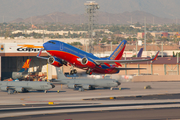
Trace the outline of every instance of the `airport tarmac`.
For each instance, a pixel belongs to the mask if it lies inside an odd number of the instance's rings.
[[[113,90],[98,88],[95,90],[86,90],[82,92],[78,91],[79,90],[68,89],[66,85],[56,85],[56,87],[46,93],[42,92],[32,91],[28,93],[23,93],[9,94],[6,92],[0,92],[0,118],[11,116],[32,115],[52,114],[65,113],[73,113],[99,111],[127,110],[150,109],[167,109],[167,108],[171,109],[180,108],[180,82],[139,82],[135,83],[131,82],[124,82],[118,87],[121,87],[121,90],[117,89]],[[141,96],[147,96],[149,95],[153,95],[157,97],[151,97],[147,99],[139,98]],[[143,88],[149,84],[153,89],[145,89]],[[114,99],[117,98],[122,98],[133,97],[126,99]],[[53,103],[55,105],[48,105],[49,102]],[[100,100],[91,100],[97,98]],[[161,95],[165,95],[163,99]],[[158,94],[161,97],[157,98]],[[107,99],[101,99],[105,97]],[[84,100],[89,98],[90,100]],[[137,97],[138,99],[133,99]],[[56,91],[59,90],[59,93]]]
[[[23,93],[9,94],[6,92],[4,92],[0,91],[0,105],[17,104],[35,103],[40,104],[38,103],[43,104],[49,102],[65,102],[78,101],[82,101],[82,99],[98,98],[111,97],[133,96],[145,95],[162,94],[167,94],[180,93],[180,82],[139,82],[135,83],[131,82],[123,83],[118,87],[121,87],[121,90],[113,90],[97,88],[96,90],[86,90],[82,92],[78,91],[79,90],[68,89],[66,85],[62,85],[62,89],[61,86],[61,85],[56,84],[56,86],[55,88],[48,91],[47,93],[35,91],[31,91],[28,93]],[[146,86],[149,85],[153,88],[151,89],[144,89],[144,86]],[[57,93],[57,90],[59,90],[59,93]]]

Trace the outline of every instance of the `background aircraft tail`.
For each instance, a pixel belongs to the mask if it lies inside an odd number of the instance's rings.
[[[120,60],[123,54],[127,41],[125,40],[123,40],[115,50],[110,56],[109,59],[112,60]]]
[[[28,72],[29,67],[31,60],[32,59],[27,59],[26,61],[19,72]]]
[[[57,76],[57,80],[68,79],[68,77],[67,79],[61,70],[60,67],[56,67]]]
[[[141,48],[138,53],[137,56],[137,57],[141,57],[142,56],[143,48]]]

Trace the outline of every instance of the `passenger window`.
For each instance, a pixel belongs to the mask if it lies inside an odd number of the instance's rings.
[[[55,42],[49,41],[49,43],[56,44]]]

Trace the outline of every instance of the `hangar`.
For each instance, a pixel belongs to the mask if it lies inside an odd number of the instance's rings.
[[[41,48],[43,48],[42,43],[21,43],[0,43],[0,80],[5,80],[3,79],[11,78],[12,76],[12,72],[15,72],[20,70],[23,64],[26,60],[26,59],[30,58],[33,60],[31,60],[29,72],[33,72],[37,70],[38,68],[42,68],[41,71],[42,72],[46,72],[49,78],[50,79],[52,78],[52,74],[54,71],[50,69],[52,69],[52,65],[48,65],[46,60],[40,59],[36,57],[36,56]],[[41,56],[49,56],[45,53],[47,52],[42,52]],[[50,72],[47,73],[47,71],[48,71]]]

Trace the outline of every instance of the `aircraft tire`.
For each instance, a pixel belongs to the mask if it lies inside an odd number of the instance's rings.
[[[95,87],[92,87],[91,85],[90,90],[95,90]]]
[[[24,89],[23,93],[25,93],[30,92],[28,90]]]
[[[87,74],[91,75],[92,73],[92,72],[89,68],[86,72],[86,74]]]
[[[73,69],[72,71],[71,69],[70,74],[73,75],[74,73]]]
[[[73,70],[74,72],[75,75],[77,72],[77,70],[76,69]]]
[[[84,91],[84,88],[81,88],[80,86],[79,91]]]
[[[92,73],[92,71],[90,71],[89,74],[90,76]]]
[[[10,90],[9,88],[8,93],[9,94],[13,94],[14,92],[14,90]]]

